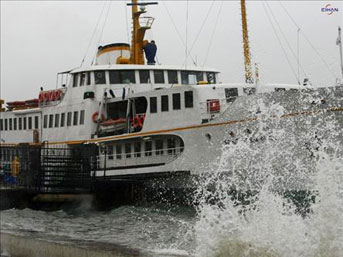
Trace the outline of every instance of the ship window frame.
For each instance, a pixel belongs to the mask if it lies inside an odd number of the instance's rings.
[[[91,83],[91,72],[86,72],[86,85],[90,85]]]
[[[78,124],[79,115],[78,117],[78,111],[74,111],[73,114],[73,123],[72,121],[73,126],[77,126]]]
[[[17,130],[17,118],[13,118],[13,130]]]
[[[8,131],[8,119],[6,119],[8,118],[4,119],[5,129],[5,131]]]
[[[190,91],[185,91],[184,94],[184,98],[185,108],[193,108],[194,106],[194,97],[193,90],[188,90]]]
[[[48,124],[48,115],[44,115],[43,122],[43,128],[47,128]]]
[[[135,142],[134,145],[134,157],[139,158],[141,157],[141,149],[142,145],[141,142],[137,141],[139,142]]]
[[[150,84],[151,82],[150,70],[139,70],[139,79],[141,84]],[[144,74],[145,73],[149,76],[145,77],[141,75]]]
[[[124,146],[125,154],[125,158],[127,159],[129,159],[133,156],[131,155],[132,151],[131,143],[125,143]]]
[[[74,73],[73,76],[73,82],[72,87],[77,87],[78,86],[79,78],[79,73]]]
[[[113,145],[108,145],[107,148],[107,155],[109,160],[113,160],[114,158],[114,154],[113,156],[114,150],[114,149]]]
[[[173,138],[168,138],[167,141],[167,153],[170,155],[176,154],[176,140]]]
[[[35,129],[37,129],[39,128],[39,116],[36,115],[34,118],[34,123],[35,127],[34,125]]]
[[[66,123],[67,127],[70,127],[72,124],[72,112],[67,112],[67,125]]]
[[[157,113],[157,98],[156,96],[154,97],[150,97],[149,101],[150,109],[150,113]]]
[[[3,119],[0,119],[0,131],[3,131],[4,130],[4,126]]]
[[[26,130],[27,128],[27,118],[25,117],[23,117],[23,130]]]
[[[122,158],[122,145],[120,144],[116,144],[116,158],[117,160],[121,160]]]
[[[87,85],[86,84],[86,72],[81,72],[79,76],[80,76],[80,87],[83,86]]]
[[[146,141],[144,145],[145,155],[146,156],[152,156],[152,141],[150,140],[148,141]]]
[[[164,70],[155,70],[153,71],[154,75],[154,83],[157,84],[165,84],[165,81]]]
[[[28,130],[32,130],[32,116],[29,116],[28,119]]]
[[[48,126],[49,128],[53,128],[54,115],[53,114],[49,114],[49,121]]]
[[[104,70],[95,70],[94,73],[94,81],[95,85],[105,85],[106,83],[106,71]],[[98,77],[97,74],[103,74],[103,77]]]
[[[168,79],[168,83],[171,84],[178,84],[178,71],[176,70],[167,70]],[[176,73],[172,75],[171,73]]]
[[[9,127],[8,125],[10,132],[12,129],[12,118],[9,118]]]
[[[161,98],[161,112],[168,112],[169,110],[169,95],[162,95]]]
[[[136,84],[135,70],[110,70],[109,73],[109,83],[112,84]]]
[[[238,88],[225,88],[225,95],[226,101],[227,103],[234,102],[234,101],[239,94],[238,92]]]
[[[214,72],[207,72],[205,73],[206,77],[206,81],[210,84],[216,84],[216,79],[217,81],[216,77],[216,73]],[[211,81],[210,75],[213,75],[213,77]]]
[[[61,114],[57,113],[55,115],[54,127],[57,128],[59,127],[60,119],[59,121],[60,117],[60,115]]]
[[[157,139],[155,142],[155,155],[163,155],[163,153],[164,141],[161,139]]]
[[[173,110],[180,110],[181,108],[181,94],[179,93],[173,93],[172,96]]]
[[[79,125],[84,125],[85,115],[85,110],[81,110],[80,113],[80,118]]]
[[[65,125],[65,115],[66,117],[65,112],[63,112],[62,114],[61,112],[60,126],[60,127],[64,127]]]

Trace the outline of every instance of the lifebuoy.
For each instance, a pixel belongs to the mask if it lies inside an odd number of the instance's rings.
[[[95,123],[97,123],[98,119],[99,112],[98,114],[98,112],[94,112],[96,113],[93,113],[92,117],[92,121]],[[100,119],[101,122],[105,120],[105,118],[103,114],[101,114]]]
[[[62,94],[61,90],[56,90],[54,96],[54,97],[56,101],[61,99],[61,94]]]

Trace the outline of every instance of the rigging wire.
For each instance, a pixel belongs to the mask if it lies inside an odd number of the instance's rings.
[[[161,1],[161,2],[165,8],[170,19],[174,27],[175,31],[176,31],[179,38],[183,45],[184,46],[186,45],[182,37],[180,32],[177,27],[172,17],[166,4],[165,5],[165,1]],[[194,59],[190,53],[190,56],[193,62],[195,62]]]
[[[291,63],[285,50],[283,44],[282,46],[281,40],[278,35],[276,29],[273,24],[269,14],[266,8],[264,1],[262,1],[262,4],[265,11],[267,15],[269,21],[275,34],[275,35],[277,38],[282,50],[289,65],[291,69],[293,74],[297,81],[298,81],[296,73],[294,70],[294,69]]]
[[[99,24],[105,8],[106,2],[104,2],[104,4],[102,8],[101,12],[95,27],[94,28],[92,35],[87,48],[84,56],[80,65],[80,67],[82,66],[88,53],[89,49],[95,35],[96,31],[97,28]]]
[[[289,40],[288,42],[287,38],[284,33],[272,10],[268,2],[265,2],[266,5],[273,18],[279,29],[279,30],[292,54],[296,61],[298,59],[295,53],[290,45]],[[298,67],[300,67],[302,71],[306,78],[307,77],[308,77],[302,66],[298,61]],[[299,85],[300,83],[300,79],[298,74],[298,80],[297,78]],[[298,55],[299,57],[299,54]],[[299,75],[299,72],[298,73]]]
[[[286,13],[287,15],[298,29],[300,30],[304,37],[306,41],[307,41],[314,51],[318,56],[326,67],[331,74],[331,75],[335,76],[334,72],[332,71],[330,67],[325,60],[321,55],[317,49],[316,49],[307,36],[304,32],[296,22],[292,16],[291,16],[287,10],[280,1],[278,1],[281,6]]]
[[[188,23],[189,7],[189,1],[187,0],[186,15],[186,38],[185,53],[185,68],[187,68],[187,56],[188,50],[187,52],[188,40]]]
[[[216,19],[214,29],[213,29],[209,45],[207,49],[204,62],[202,66],[203,68],[206,63],[210,49],[215,33],[219,19],[222,9],[223,5],[223,0],[222,0],[219,9]]]
[[[213,7],[216,0],[213,0],[211,5],[210,8],[209,8],[205,18],[203,21],[201,26],[196,36],[196,37],[193,42],[187,54],[187,55],[186,59],[190,55],[192,50],[200,35],[202,30],[203,29],[206,22]],[[194,59],[193,62],[196,65],[197,62],[194,62]],[[184,62],[183,67],[185,64]]]
[[[99,46],[102,36],[107,20],[111,5],[111,3],[113,2],[109,1],[109,4],[107,12],[105,18],[104,23],[103,23],[101,32],[99,38],[97,45],[99,48]],[[97,49],[96,52],[95,52],[93,61],[94,63],[94,59],[96,58]]]

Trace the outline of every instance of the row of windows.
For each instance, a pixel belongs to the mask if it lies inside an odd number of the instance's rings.
[[[118,160],[124,157],[127,159],[134,157],[139,158],[143,155],[148,156],[156,155],[157,156],[166,154],[171,155],[176,154],[177,150],[176,145],[176,139],[167,139],[167,148],[164,148],[164,141],[161,139],[156,141],[136,142],[133,144],[129,143],[123,144],[118,144],[114,146],[112,145],[108,146],[107,149],[108,159],[113,160],[114,158],[114,149],[115,151],[115,156]],[[183,143],[181,142],[180,150],[182,153],[183,149]],[[155,147],[153,151],[153,142]],[[144,146],[144,149],[141,147]]]
[[[180,110],[181,108],[181,94],[179,93],[176,93],[172,94],[172,106],[173,110]],[[193,108],[193,91],[185,91],[184,94],[184,98],[185,108]],[[161,112],[165,112],[169,111],[169,95],[162,95],[161,98]],[[150,97],[150,113],[157,113],[157,97]]]
[[[178,73],[176,70],[151,70],[139,70],[139,80],[141,84],[151,83],[151,73],[155,84],[163,84],[167,83],[172,84],[179,84]],[[82,86],[91,84],[91,78],[94,73],[94,84],[106,84],[106,71],[102,70],[92,72],[86,72],[78,73],[73,75],[73,87]],[[108,74],[109,84],[136,84],[135,70],[109,70]],[[181,71],[181,78],[182,84],[195,84],[200,81],[204,81],[204,75],[206,79],[210,84],[216,83],[215,73],[209,72],[204,73],[199,71]]]
[[[48,115],[44,115],[43,120],[43,128],[54,128],[67,126],[71,126],[84,125],[85,113],[84,109],[79,112],[80,111],[78,111],[63,113],[52,114]]]
[[[10,118],[4,119],[0,119],[0,131],[23,130],[27,130],[38,129],[39,127],[39,116],[35,116],[33,117],[32,116],[28,117]]]

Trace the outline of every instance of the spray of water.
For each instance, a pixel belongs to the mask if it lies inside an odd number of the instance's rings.
[[[198,197],[200,202],[198,206],[198,219],[194,227],[196,239],[195,256],[271,256],[276,257],[297,256],[301,257],[330,256],[343,256],[343,173],[342,142],[336,140],[340,133],[334,116],[318,117],[303,117],[296,119],[283,119],[283,108],[274,103],[266,107],[262,102],[257,105],[259,116],[257,129],[242,128],[234,132],[230,131],[222,152],[219,167],[205,175],[199,183]],[[275,117],[270,119],[270,113]]]

